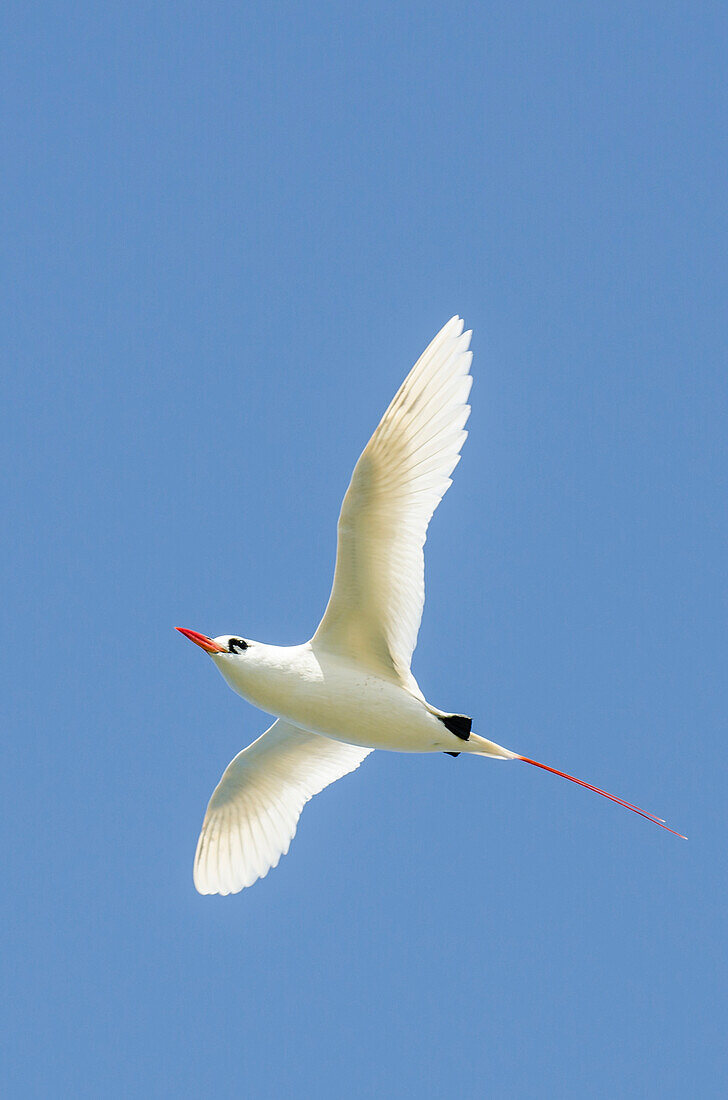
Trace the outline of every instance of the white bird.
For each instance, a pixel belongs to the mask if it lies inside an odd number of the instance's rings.
[[[284,648],[228,635],[211,638],[192,630],[176,628],[208,653],[234,692],[277,718],[271,727],[230,762],[209,802],[196,851],[193,880],[200,894],[234,894],[267,874],[287,852],[304,804],[322,789],[358,767],[373,749],[412,752],[468,753],[495,759],[520,760],[554,772],[601,794],[667,828],[662,820],[589,784],[499,746],[471,731],[471,718],[437,709],[426,700],[410,669],[424,604],[424,545],[429,521],[448,487],[467,433],[471,332],[463,332],[463,321],[456,315],[444,326],[411,369],[357,463],[339,515],[336,565],[332,591],[323,619],[309,642]]]

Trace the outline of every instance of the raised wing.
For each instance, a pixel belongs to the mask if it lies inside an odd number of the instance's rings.
[[[340,512],[335,577],[327,609],[313,639],[314,645],[342,654],[400,682],[411,684],[410,662],[415,647],[424,603],[424,544],[430,518],[451,483],[450,476],[459,459],[470,408],[467,401],[472,381],[469,371],[473,353],[468,351],[471,333],[463,331],[463,321],[455,316],[437,335],[407,376],[357,463]]]
[[[303,730],[279,718],[263,735],[236,756],[227,767],[209,802],[198,842],[194,867],[194,884],[200,893],[225,895],[238,892],[266,874],[288,850],[304,805],[314,795],[339,778],[356,769],[372,750],[335,741]]]

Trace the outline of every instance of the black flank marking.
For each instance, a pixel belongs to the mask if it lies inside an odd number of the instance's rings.
[[[472,718],[462,715],[453,714],[453,715],[437,716],[440,720],[450,732],[462,740],[466,741],[469,740],[472,724]]]
[[[445,750],[444,750],[446,755],[448,755],[452,757],[457,757],[462,753],[458,752],[453,752]]]

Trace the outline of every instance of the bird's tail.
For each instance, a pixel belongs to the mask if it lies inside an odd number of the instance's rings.
[[[476,734],[471,732],[467,740],[462,747],[462,751],[464,751],[497,759],[519,759],[517,754],[503,747]]]
[[[630,810],[683,839],[688,838],[668,827],[663,819],[602,789],[555,768],[513,752],[483,738],[476,734],[471,733],[467,742],[463,743],[462,750],[491,758],[512,759],[524,762],[557,775],[598,794]]]
[[[663,819],[591,784],[562,771],[521,755],[510,753],[511,758],[519,760],[562,777],[602,796],[630,810],[683,839],[688,838],[668,827]]]

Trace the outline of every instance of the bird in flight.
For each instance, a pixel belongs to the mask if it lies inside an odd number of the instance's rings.
[[[440,710],[426,700],[410,669],[424,605],[424,545],[429,521],[448,487],[465,438],[471,383],[470,333],[456,315],[441,329],[410,371],[357,462],[340,511],[334,582],[325,614],[311,640],[297,646],[279,647],[228,634],[212,638],[193,630],[176,628],[209,654],[232,690],[276,718],[268,730],[231,760],[208,804],[195,856],[193,881],[200,894],[235,894],[267,874],[287,852],[305,802],[331,783],[357,768],[374,749],[408,752],[468,753],[500,760],[519,760],[554,773],[590,789],[666,828],[663,820],[582,780],[509,750],[471,731],[471,717]]]

